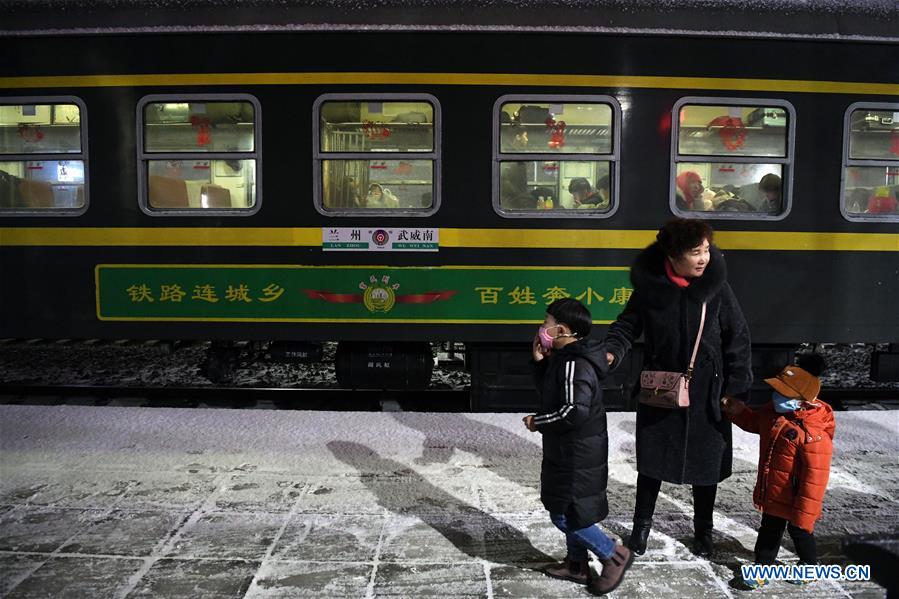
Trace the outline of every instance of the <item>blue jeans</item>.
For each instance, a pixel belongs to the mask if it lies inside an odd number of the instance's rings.
[[[591,551],[601,559],[606,559],[612,556],[616,543],[595,525],[573,530],[569,529],[564,515],[551,513],[550,518],[553,524],[566,535],[566,541],[569,559],[576,561],[586,560],[588,556],[587,550]]]

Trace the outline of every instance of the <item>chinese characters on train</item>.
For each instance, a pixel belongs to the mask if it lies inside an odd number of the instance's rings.
[[[439,247],[439,230],[435,228],[373,228],[369,229],[351,228],[322,228],[322,247],[323,251],[348,250],[405,251],[437,251]]]
[[[613,288],[610,292],[606,291],[602,293],[589,286],[585,288],[570,291],[564,287],[554,286],[545,288],[544,292],[539,293],[540,289],[532,290],[530,286],[517,286],[507,291],[505,287],[493,286],[482,286],[473,288],[479,297],[479,304],[484,305],[492,304],[517,305],[535,305],[539,302],[548,305],[558,299],[573,297],[587,305],[592,305],[594,302],[625,305],[632,294],[632,289],[625,287]]]
[[[168,302],[181,303],[185,300],[205,302],[213,304],[221,301],[250,303],[254,301],[265,302],[272,302],[281,297],[285,289],[279,285],[272,283],[260,289],[251,289],[247,284],[229,285],[220,292],[213,284],[196,284],[191,290],[187,291],[177,284],[161,284],[157,291],[144,283],[131,285],[126,290],[132,302]]]
[[[434,241],[434,229],[399,229],[396,235],[396,240],[407,241]],[[350,239],[354,241],[361,241],[362,237],[362,229],[351,229],[349,235]],[[329,240],[339,240],[340,236],[340,229],[332,229],[329,229]]]

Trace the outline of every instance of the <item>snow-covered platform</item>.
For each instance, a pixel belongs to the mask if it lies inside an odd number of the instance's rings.
[[[564,538],[550,523],[539,501],[540,439],[511,414],[369,413],[1,405],[0,416],[0,597],[183,597],[193,599],[209,597],[586,597],[583,587],[546,578],[532,568],[564,555]],[[751,559],[759,517],[751,503],[758,438],[735,429],[735,475],[719,486],[715,536],[718,553],[712,562],[691,555],[692,512],[689,488],[663,484],[648,552],[639,559],[614,597],[697,597],[752,596],[729,586],[735,568]],[[839,542],[847,534],[896,530],[899,515],[899,411],[839,413],[833,470],[823,517],[816,530],[822,562],[843,563]],[[633,413],[609,414],[611,514],[603,526],[618,537],[628,535],[635,491]],[[767,597],[883,597],[883,591],[873,583],[818,582],[802,588],[773,582],[762,594]],[[786,536],[780,558],[795,560]]]

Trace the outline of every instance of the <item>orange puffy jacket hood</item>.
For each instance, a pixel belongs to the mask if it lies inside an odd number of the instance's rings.
[[[770,402],[756,409],[745,408],[740,414],[731,416],[732,421],[743,429],[760,435],[759,471],[753,497],[755,506],[765,513],[783,518],[800,528],[813,533],[814,523],[821,517],[824,496],[828,483],[835,425],[832,408],[826,403],[817,400],[803,403],[804,408],[788,414],[777,413]]]

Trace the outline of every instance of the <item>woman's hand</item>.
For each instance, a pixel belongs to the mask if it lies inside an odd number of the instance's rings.
[[[726,396],[721,398],[721,404],[723,409],[729,416],[738,415],[745,409],[745,403],[738,399]]]
[[[549,351],[545,351],[540,343],[539,334],[536,334],[532,346],[532,352],[534,361],[538,362],[542,361],[545,356],[549,354]]]
[[[533,432],[537,432],[537,429],[533,421],[535,416],[531,415],[526,415],[522,420],[525,426],[529,431]]]

